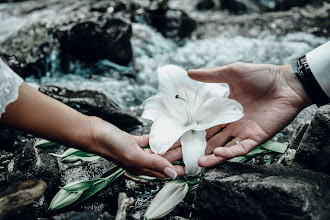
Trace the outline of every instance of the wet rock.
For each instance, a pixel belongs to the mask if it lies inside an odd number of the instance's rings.
[[[23,74],[21,72],[22,69],[21,64],[15,56],[12,56],[5,53],[0,52],[0,58],[15,72],[19,75]]]
[[[148,9],[147,7],[145,14],[145,18],[148,24],[154,27],[166,37],[182,39],[191,35],[191,33],[197,28],[197,23],[191,18],[182,10],[172,9],[167,6],[168,1],[154,1]]]
[[[59,214],[51,217],[50,220],[74,220],[89,219],[108,220],[114,220],[115,218],[115,217],[107,212],[99,213],[97,213],[91,210],[87,210],[85,211],[78,212],[76,211],[71,211]]]
[[[87,21],[69,24],[67,30],[63,31],[66,27],[61,27],[61,31],[54,33],[58,38],[60,44],[62,61],[68,59],[76,58],[76,59],[89,62],[104,59],[108,59],[116,63],[123,65],[127,65],[133,58],[130,40],[132,33],[131,26],[128,22],[118,18],[108,18],[97,22],[91,21]]]
[[[297,130],[297,134],[291,142],[290,147],[291,149],[295,149],[297,151],[294,159],[293,164],[299,165],[305,168],[311,169],[324,172],[330,174],[330,140],[329,136],[330,128],[330,105],[326,105],[319,108],[315,113],[313,118],[311,122],[301,126],[302,129]]]
[[[322,7],[312,6],[301,9],[300,8],[296,8],[286,11],[262,13],[262,17],[258,14],[230,15],[226,13],[218,13],[216,16],[196,19],[199,25],[194,33],[195,36],[199,38],[209,38],[218,36],[221,33],[229,33],[233,36],[237,34],[243,36],[254,37],[258,37],[265,33],[276,36],[283,36],[292,33],[300,32],[313,34],[314,35],[328,37],[330,33],[330,24],[329,20],[330,16],[330,4],[325,3]]]
[[[128,131],[134,129],[141,124],[137,118],[130,116],[129,111],[120,110],[119,106],[109,99],[103,94],[99,92],[93,91],[73,91],[63,88],[52,86],[43,86],[39,88],[39,90],[49,96],[56,99],[86,115],[95,116],[99,117],[113,124],[121,129]]]
[[[209,10],[213,9],[213,10],[218,8],[219,6],[220,8],[220,1],[216,0],[203,0],[199,1],[196,5],[196,9],[199,10]]]
[[[259,13],[271,11],[282,11],[289,10],[294,7],[303,7],[309,4],[313,5],[314,6],[320,6],[322,5],[324,1],[320,0],[315,1],[313,0],[307,0],[303,1],[295,0],[291,1],[281,0],[272,0],[268,1],[256,0],[220,0],[222,10],[223,9],[225,9],[237,14],[248,13]]]
[[[22,148],[16,153],[17,155],[15,158],[13,168],[13,173],[19,176],[20,180],[39,179],[45,181],[47,184],[47,189],[45,193],[45,197],[48,202],[57,190],[59,183],[59,171],[57,163],[57,159],[48,153],[54,153],[54,149],[38,149],[34,147],[35,140],[31,140]]]
[[[124,178],[125,177],[121,176],[108,186],[103,189],[85,201],[79,204],[74,206],[70,206],[66,207],[58,211],[68,211],[73,210],[77,211],[88,210],[93,210],[95,213],[100,214],[106,212],[112,213],[110,214],[115,216],[116,211],[118,196],[119,192],[125,190]],[[115,164],[102,158],[96,161],[88,162],[80,162],[64,164],[60,162],[59,163],[61,174],[60,176],[61,182],[59,186],[63,186],[71,182],[78,181],[92,180],[98,178],[111,169],[115,167]]]
[[[38,180],[27,180],[29,181],[15,183],[8,186],[0,189],[0,219],[35,219],[35,217],[31,211],[31,206],[35,201],[37,199],[45,192],[46,187],[46,183],[42,181]]]
[[[3,44],[4,46],[4,50],[7,54],[15,56],[21,64],[20,66],[14,69],[18,73],[24,78],[30,75],[44,75],[46,71],[50,69],[50,64],[47,58],[55,47],[49,34],[49,30],[45,24],[40,23],[36,23],[24,27],[15,35],[6,40]]]
[[[225,9],[237,14],[244,13],[259,13],[266,10],[266,8],[260,1],[256,0],[220,0],[222,9]]]
[[[89,219],[101,219],[99,215],[96,213],[92,211],[86,211],[82,212],[70,211],[71,212],[62,213],[58,215],[51,217],[50,220],[72,220]]]
[[[92,3],[84,0],[78,2],[52,1],[47,4],[44,2],[37,2],[31,3],[34,7],[31,6],[30,11],[24,11],[24,2],[16,9],[15,14],[21,15],[24,19],[24,16],[29,17],[30,13],[43,14],[46,10],[63,11],[58,17],[49,15],[48,19],[41,18],[37,21],[30,22],[23,26],[18,32],[13,34],[1,43],[0,48],[7,54],[15,56],[21,64],[17,71],[24,78],[30,75],[41,76],[61,70],[65,70],[70,71],[69,67],[71,62],[79,61],[88,63],[104,59],[123,65],[126,65],[133,60],[132,48],[130,42],[132,32],[130,22],[110,12],[103,13],[91,10]],[[74,8],[73,3],[77,5]]]
[[[295,167],[269,166],[262,166],[234,163],[228,163],[206,171],[203,176],[197,190],[197,198],[195,204],[199,211],[199,215],[204,219],[307,219],[326,219],[330,218],[329,204],[330,200],[330,177],[324,173],[320,173]]]
[[[303,7],[307,5],[321,6],[322,5],[324,1],[322,0],[306,0],[302,1],[296,0],[291,1],[281,0],[272,0],[274,1],[270,1],[268,4],[269,10],[288,10],[292,8],[293,7]],[[268,3],[263,3],[266,5]]]

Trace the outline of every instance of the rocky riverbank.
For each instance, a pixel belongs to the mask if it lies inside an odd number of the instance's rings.
[[[294,63],[297,58],[330,39],[330,4],[325,1],[293,1],[271,0],[267,1],[185,0],[152,1],[124,0],[107,1],[99,0],[36,0],[32,1],[1,1],[0,6],[0,56],[30,84],[44,93],[72,107],[85,114],[98,116],[133,134],[139,135],[148,133],[150,124],[142,124],[138,119],[141,113],[141,103],[157,91],[156,68],[167,63],[177,64],[185,68],[199,68],[207,66],[219,66],[236,61],[277,64]],[[315,106],[305,110],[286,128],[272,139],[289,143],[289,150],[281,159],[281,165],[226,164],[205,171],[195,197],[184,201],[170,214],[162,219],[208,219],[223,218],[246,219],[250,218],[261,219],[326,219],[330,217],[329,164],[329,141],[327,135],[329,128],[329,105],[318,109],[314,117]],[[137,181],[122,175],[111,185],[81,204],[54,211],[48,211],[49,203],[61,186],[73,181],[95,179],[112,167],[113,163],[104,159],[92,162],[79,161],[72,164],[65,164],[48,153],[63,153],[65,146],[43,149],[35,148],[36,137],[2,126],[0,134],[1,155],[0,160],[0,204],[0,219],[116,219],[119,192],[124,192],[135,201],[127,210],[127,219],[143,219],[143,214],[157,191],[164,185],[163,181]],[[17,205],[8,208],[11,201],[16,201]]]

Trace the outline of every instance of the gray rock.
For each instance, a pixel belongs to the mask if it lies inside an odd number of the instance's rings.
[[[218,0],[203,0],[199,1],[196,5],[196,9],[199,10],[210,10],[219,9],[220,5],[220,1]]]
[[[153,1],[151,5],[145,10],[145,18],[148,24],[154,27],[166,37],[177,39],[182,39],[191,35],[192,32],[196,29],[197,25],[196,21],[189,17],[183,10],[173,9],[169,8],[168,1]]]
[[[59,183],[59,171],[57,163],[57,159],[53,156],[49,155],[49,153],[54,153],[54,149],[38,149],[34,147],[35,139],[29,141],[26,145],[18,150],[17,155],[14,160],[13,171],[16,175],[19,175],[21,180],[37,179],[44,180],[47,184],[47,189],[45,193],[45,199],[49,202],[56,191],[57,191]]]
[[[47,58],[56,45],[51,43],[53,41],[49,34],[49,30],[45,24],[39,23],[36,23],[23,27],[16,35],[11,37],[4,42],[4,50],[7,54],[15,56],[20,64],[21,69],[19,68],[14,69],[24,78],[30,75],[44,75],[49,68],[50,63],[47,60]]]
[[[217,37],[221,33],[225,33],[229,32],[233,35],[239,35],[251,37],[257,37],[266,32],[275,36],[283,36],[289,33],[294,33],[299,32],[310,33],[314,35],[328,37],[330,33],[330,5],[325,3],[322,7],[318,6],[312,6],[304,8],[293,8],[287,11],[269,12],[261,14],[253,14],[233,15],[226,13],[217,12],[217,16],[194,18],[199,24],[193,34],[201,38],[206,38]]]
[[[131,24],[122,19],[118,18],[102,17],[101,15],[96,22],[94,19],[80,22],[74,21],[65,25],[61,25],[60,29],[54,31],[56,37],[59,40],[61,52],[61,59],[70,59],[75,58],[79,60],[90,62],[102,59],[108,59],[116,63],[123,65],[127,65],[133,59],[132,49],[130,41],[132,35]]]
[[[42,20],[31,22],[22,27],[18,32],[12,35],[1,44],[0,48],[7,54],[15,56],[20,63],[20,67],[16,71],[24,78],[30,75],[42,76],[49,72],[55,72],[57,69],[70,71],[69,67],[71,62],[81,61],[83,62],[94,62],[99,60],[106,59],[122,65],[126,65],[133,60],[132,48],[130,42],[132,32],[130,22],[117,16],[117,17],[108,13],[103,13],[94,11],[90,11],[91,3],[88,4],[83,0],[78,2],[76,8],[71,9],[72,5],[65,1],[55,2],[47,4],[42,1],[41,6],[31,7],[31,11],[26,11],[18,9],[16,13],[22,13],[22,16],[29,16],[29,13],[43,13],[43,10],[61,10],[64,12],[57,17],[51,17],[47,20]],[[31,3],[32,5],[38,3]]]
[[[135,129],[139,125],[141,125],[140,121],[136,118],[130,115],[130,112],[122,110],[119,106],[109,99],[102,93],[94,91],[73,91],[63,88],[52,86],[43,86],[39,88],[41,92],[51,97],[56,99],[86,115],[95,116],[99,117],[113,124],[121,129],[128,131]]]
[[[38,180],[27,180],[29,181],[14,183],[6,187],[0,189],[0,219],[23,219],[30,220],[35,219],[35,217],[31,211],[31,206],[35,200],[42,196],[46,188],[46,183],[42,181]]]
[[[302,1],[298,0],[289,1],[285,0],[270,0],[266,1],[258,0],[220,0],[221,5],[222,9],[226,9],[230,11],[231,12],[238,14],[245,13],[258,13],[272,11],[283,11],[288,10],[294,7],[303,7],[309,4],[316,6],[321,6],[324,1],[320,0],[306,0]]]
[[[92,211],[86,211],[82,212],[70,211],[71,212],[62,213],[58,215],[54,216],[51,217],[50,220],[73,220],[90,219],[100,219],[100,216],[94,212]]]
[[[319,108],[315,113],[313,118],[311,122],[306,124],[302,126],[302,129],[298,130],[297,135],[291,140],[290,148],[297,150],[293,163],[301,166],[305,168],[326,172],[326,173],[330,174],[330,140],[329,136],[330,130],[330,105],[326,105]]]
[[[197,198],[195,204],[199,211],[199,215],[204,219],[330,219],[330,177],[326,174],[298,168],[299,167],[265,166],[260,166],[247,164],[231,163],[227,163],[206,171],[203,176],[197,191]]]

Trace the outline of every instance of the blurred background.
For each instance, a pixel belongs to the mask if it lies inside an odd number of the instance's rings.
[[[0,9],[0,50],[14,65],[14,69],[34,87],[51,84],[75,90],[91,89],[102,92],[124,109],[140,104],[157,91],[157,67],[166,64],[176,64],[186,69],[225,65],[237,61],[259,63],[270,63],[279,65],[288,63],[295,64],[297,58],[330,39],[330,1],[314,0],[200,0],[75,0],[45,0],[29,1],[1,0]]]

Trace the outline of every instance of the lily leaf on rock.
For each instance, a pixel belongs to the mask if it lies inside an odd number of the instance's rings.
[[[185,166],[185,173],[192,176],[196,175],[202,170],[198,165],[198,159],[205,155],[206,141],[206,129],[210,128],[217,125],[230,123],[238,120],[243,117],[243,107],[236,101],[228,98],[229,94],[229,90],[228,85],[220,83],[204,83],[193,80],[189,77],[186,71],[179,67],[174,65],[168,65],[158,68],[159,86],[159,94],[148,99],[144,102],[144,111],[141,118],[154,121],[150,133],[150,147],[153,152],[161,155],[167,152],[170,147],[178,140],[180,139],[182,146],[183,159]]]

